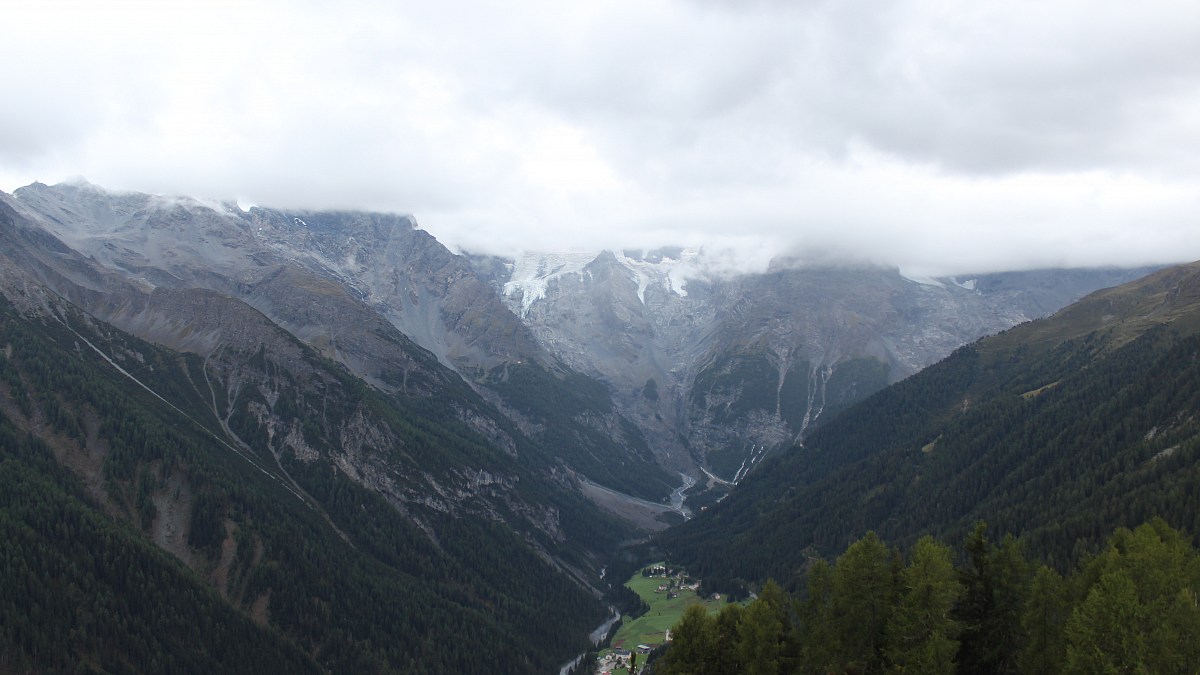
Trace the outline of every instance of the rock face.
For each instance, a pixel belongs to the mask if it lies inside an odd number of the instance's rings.
[[[562,449],[571,467],[606,485],[657,499],[670,492],[672,478],[655,465],[698,475],[699,467],[735,481],[770,449],[801,440],[807,431],[863,397],[940,359],[962,344],[1054,311],[1088,292],[1135,278],[1149,270],[1056,270],[995,274],[955,279],[912,279],[888,268],[813,266],[779,260],[763,274],[720,274],[701,251],[529,253],[517,260],[453,255],[407,216],[345,212],[291,212],[105,191],[92,185],[34,185],[18,190],[8,203],[73,249],[89,257],[110,273],[52,267],[107,300],[92,301],[99,316],[162,344],[198,349],[203,338],[144,308],[145,300],[110,292],[114,280],[146,289],[202,289],[239,299],[375,386],[391,391],[422,391],[434,385],[430,357],[453,369],[529,434]],[[608,390],[597,392],[569,371],[602,381]],[[566,400],[576,401],[567,416],[559,414]]]
[[[586,386],[588,396],[575,396],[580,383],[564,364],[544,350],[531,332],[462,256],[453,255],[407,216],[350,212],[288,212],[133,193],[113,193],[89,184],[45,186],[36,183],[1,198],[54,245],[92,260],[66,270],[68,255],[45,261],[46,275],[62,277],[63,293],[89,296],[74,298],[91,313],[143,338],[206,355],[219,344],[178,317],[188,309],[169,305],[181,296],[166,291],[204,290],[242,301],[303,342],[383,391],[420,395],[463,384],[460,377],[542,446],[556,448],[556,461],[604,485],[655,500],[667,497],[678,480],[660,468],[636,425],[623,418],[604,389]],[[456,411],[465,423],[486,426],[485,417],[465,409]],[[515,453],[516,444],[496,430],[489,437]],[[559,408],[566,398],[579,403],[565,416]]]
[[[616,252],[528,255],[510,263],[484,258],[472,259],[513,311],[527,323],[542,345],[574,368],[609,383],[622,412],[639,423],[665,462],[687,471],[692,461],[734,481],[770,448],[800,440],[808,430],[858,400],[942,358],[961,345],[1053,311],[1091,291],[1135,278],[1149,270],[1058,270],[984,275],[970,278],[910,279],[895,269],[871,267],[813,267],[778,261],[765,273],[730,276],[710,273],[703,253],[678,249],[639,254]]]
[[[15,191],[11,203],[73,249],[130,278],[156,287],[205,288],[244,299],[271,317],[303,311],[296,306],[314,304],[341,309],[357,301],[360,313],[369,308],[452,368],[488,369],[508,360],[541,357],[542,352],[526,328],[475,275],[466,260],[452,254],[407,216],[350,212],[287,212],[255,208],[245,212],[232,204],[216,204],[136,193],[113,193],[89,184],[32,185]],[[331,325],[328,311],[290,317],[289,323],[305,333],[302,340],[335,342],[336,334],[355,329],[359,322],[340,320]],[[292,292],[307,296],[302,303]]]
[[[274,320],[248,303],[207,288],[140,285],[83,258],[33,226],[5,204],[0,204],[0,294],[32,314],[57,315],[74,305],[120,329],[181,352],[195,354],[203,359],[203,367],[187,376],[204,411],[188,411],[195,417],[211,414],[228,436],[249,444],[253,435],[275,462],[265,468],[286,478],[285,458],[307,463],[320,459],[334,463],[345,475],[387,498],[395,506],[434,501],[446,511],[493,483],[499,493],[512,488],[518,477],[499,473],[492,463],[425,457],[405,447],[413,442],[391,428],[386,416],[370,405],[347,372],[338,370],[334,360],[321,360],[302,339],[350,320],[358,329],[323,341],[327,352],[344,355],[343,362],[365,355],[371,359],[363,368],[374,374],[381,390],[395,393],[394,405],[434,399],[445,403],[440,415],[485,440],[509,462],[516,454],[512,427],[452,373],[381,318],[369,312],[345,313],[357,305],[346,302],[324,302],[322,298],[345,299],[343,287],[293,268],[279,268],[261,278],[249,295],[261,301],[275,291],[290,298],[279,313],[290,321]],[[188,266],[179,265],[172,279],[187,274]]]
[[[383,385],[373,387],[243,300],[209,288],[149,284],[84,257],[0,200],[0,436],[8,487],[31,479],[62,482],[57,489],[37,488],[37,507],[86,488],[88,500],[38,516],[33,522],[56,522],[90,512],[88,525],[74,530],[100,534],[85,551],[64,528],[38,528],[43,545],[10,550],[20,569],[137,571],[137,587],[74,588],[78,599],[135,607],[135,616],[190,617],[181,635],[194,633],[197,604],[218,597],[330,672],[406,670],[414,663],[440,663],[451,672],[479,672],[502,661],[501,672],[545,672],[576,653],[579,642],[607,613],[595,590],[609,550],[633,534],[581,497],[569,463],[523,433],[459,377],[381,318],[339,335],[337,319],[365,320],[369,315],[347,315],[344,287],[290,266],[267,272],[252,289],[282,300],[293,287],[288,311],[294,326],[332,326],[325,354],[391,354],[392,364],[371,363]],[[196,588],[144,594],[141,587],[183,570],[148,544],[154,542],[192,569],[187,584],[205,580],[217,594]],[[218,640],[189,647],[226,655],[228,632],[218,632]],[[138,643],[134,633],[123,620],[114,634],[119,644]],[[94,641],[72,641],[65,649],[91,649]],[[154,340],[157,346],[113,326],[117,323]],[[466,636],[472,649],[443,649]],[[124,521],[107,534],[96,522]],[[47,631],[66,635],[72,619]],[[16,605],[13,615],[28,615],[30,606]],[[94,550],[121,546],[121,555]],[[150,622],[154,631],[175,618]],[[228,617],[204,625],[233,625]],[[260,648],[248,644],[235,659]],[[66,663],[87,660],[72,652]],[[145,653],[130,651],[133,664]],[[178,276],[154,269],[164,279]]]

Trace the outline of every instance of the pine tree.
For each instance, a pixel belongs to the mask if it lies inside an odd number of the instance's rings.
[[[892,666],[904,672],[935,674],[952,674],[955,669],[954,661],[958,648],[959,625],[952,616],[952,609],[964,591],[956,576],[949,547],[934,541],[930,535],[920,539],[913,550],[910,563],[900,574],[897,606],[887,625],[887,657]]]
[[[1074,610],[1066,626],[1067,648],[1067,672],[1097,672],[1097,668],[1114,668],[1128,672],[1192,672],[1200,661],[1200,647],[1194,637],[1200,633],[1200,609],[1196,605],[1197,592],[1200,587],[1200,558],[1183,536],[1160,519],[1156,518],[1134,530],[1118,529],[1110,539],[1108,548],[1090,562],[1074,579],[1084,599]]]
[[[1064,630],[1069,614],[1063,579],[1053,570],[1043,565],[1039,567],[1033,578],[1022,618],[1022,628],[1028,639],[1022,649],[1019,662],[1021,671],[1033,675],[1052,675],[1061,672],[1066,659]]]
[[[808,570],[807,597],[800,608],[799,636],[800,660],[800,671],[818,673],[835,670],[836,653],[832,617],[833,581],[833,568],[825,560],[817,559]]]
[[[833,575],[831,611],[829,617],[832,632],[830,645],[838,667],[863,672],[881,672],[884,668],[883,650],[886,638],[886,629],[894,604],[898,564],[890,550],[874,532],[869,532],[860,540],[852,544],[836,562]]]
[[[956,610],[956,617],[962,624],[961,644],[958,655],[959,671],[966,674],[1017,673],[1017,657],[1024,639],[1021,623],[1021,614],[1028,585],[1029,569],[1017,541],[1008,535],[998,548],[986,536],[987,524],[979,521],[963,543],[969,560],[959,576],[965,588],[965,595]]]
[[[1144,609],[1138,601],[1136,585],[1125,570],[1117,569],[1103,575],[1098,584],[1092,588],[1084,602],[1073,613],[1066,627],[1068,643],[1065,673],[1127,673],[1149,672],[1146,667],[1147,644],[1138,626],[1145,620]]]
[[[708,675],[712,672],[706,666],[715,661],[717,640],[715,619],[709,617],[704,605],[696,604],[688,607],[679,621],[671,630],[672,640],[671,645],[656,666],[656,672],[665,675],[680,675],[685,674]]]
[[[786,637],[790,627],[787,614],[787,599],[781,588],[773,581],[768,581],[757,599],[746,609],[738,626],[738,651],[744,672],[750,675],[775,675],[782,671]]]

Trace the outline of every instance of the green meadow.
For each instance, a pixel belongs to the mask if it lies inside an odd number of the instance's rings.
[[[723,596],[720,601],[699,598],[694,590],[676,589],[677,597],[668,600],[667,592],[656,592],[658,587],[668,582],[661,576],[643,577],[639,570],[626,582],[626,586],[634,591],[649,605],[650,609],[641,617],[631,620],[626,616],[611,642],[610,648],[622,648],[635,650],[640,643],[655,647],[664,642],[666,632],[678,622],[687,607],[693,604],[704,604],[710,613],[715,613],[727,603]]]

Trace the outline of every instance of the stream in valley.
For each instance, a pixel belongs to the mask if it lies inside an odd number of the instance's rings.
[[[691,511],[685,505],[687,491],[697,483],[696,478],[681,472],[682,484],[673,491],[670,496],[670,508],[686,519],[690,519],[692,515]],[[589,636],[592,646],[599,646],[607,636],[613,625],[620,621],[621,615],[615,608],[610,606],[611,617],[595,629]],[[586,657],[586,653],[582,653],[561,667],[558,675],[566,675]],[[602,569],[601,579],[605,573]]]
[[[686,497],[685,492],[696,484],[697,480],[693,477],[687,474],[681,473],[683,484],[672,492],[670,499],[671,508],[686,519],[690,519],[692,513],[684,504]]]

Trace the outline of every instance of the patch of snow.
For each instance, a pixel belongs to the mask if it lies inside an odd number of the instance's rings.
[[[652,276],[645,268],[646,264],[637,264],[640,262],[627,257],[621,252],[615,252],[614,254],[620,264],[631,272],[637,285],[637,290],[636,292],[640,302],[645,306],[645,292],[647,288],[652,280]]]
[[[687,297],[686,285],[688,280],[687,276],[679,274],[680,270],[670,270],[667,275],[668,289],[682,297]]]
[[[964,282],[960,282],[955,278],[951,278],[953,282],[960,287],[970,291],[975,291],[977,288],[977,279],[970,279]]]
[[[503,288],[504,295],[511,298],[520,297],[520,314],[525,316],[532,305],[539,300],[545,298],[548,287],[555,280],[570,274],[585,274],[584,268],[598,257],[600,251],[581,251],[549,253],[526,251],[513,264],[506,264],[512,274]],[[703,277],[708,275],[700,250],[684,250],[678,259],[663,257],[656,261],[632,258],[618,250],[611,252],[622,267],[629,271],[630,277],[637,285],[637,297],[645,305],[645,293],[652,285],[658,285],[681,297],[687,297],[686,285],[690,279]]]
[[[681,297],[687,297],[686,284],[689,279],[704,275],[699,250],[684,250],[679,259],[664,256],[657,262],[630,258],[619,252],[615,253],[619,262],[633,273],[634,279],[638,284],[638,298],[645,304],[644,292],[652,283],[656,283]]]
[[[515,263],[511,279],[504,286],[504,295],[511,297],[521,293],[521,315],[525,316],[533,303],[544,298],[550,282],[568,274],[581,274],[586,266],[596,258],[599,253],[593,252],[545,253],[526,252]]]
[[[295,224],[305,227],[308,227],[306,222],[300,218],[294,216],[293,220]]]

